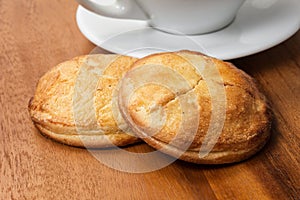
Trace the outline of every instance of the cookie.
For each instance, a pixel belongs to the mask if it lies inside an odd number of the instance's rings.
[[[117,101],[112,101],[116,93],[116,87],[119,81],[122,77],[132,66],[136,59],[128,56],[96,54],[98,55],[92,55],[77,57],[71,60],[61,63],[49,71],[39,80],[34,97],[30,100],[29,107],[29,112],[32,120],[36,126],[45,136],[62,143],[79,147],[83,147],[98,148],[115,146],[123,146],[137,142],[139,139],[132,135],[126,124],[119,113]]]
[[[123,78],[119,96],[119,102],[121,113],[126,121],[139,137],[152,147],[170,155],[186,161],[202,164],[219,164],[237,162],[248,158],[260,150],[266,143],[270,136],[271,112],[265,97],[259,90],[253,79],[248,75],[231,64],[196,52],[186,51],[161,53],[148,56],[135,62],[131,70]]]

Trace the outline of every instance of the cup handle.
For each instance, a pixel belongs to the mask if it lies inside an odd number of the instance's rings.
[[[108,17],[126,19],[131,19],[147,21],[148,19],[147,15],[146,14],[135,1],[136,0],[115,0],[114,4],[106,5],[102,5],[98,4],[91,0],[77,0],[78,3],[85,8],[95,13]]]

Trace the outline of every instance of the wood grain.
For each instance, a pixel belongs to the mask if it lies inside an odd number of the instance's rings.
[[[299,104],[300,94],[300,32],[282,44],[264,52],[244,58],[233,60],[232,62],[253,76],[267,96],[274,111],[275,120],[273,126],[271,140],[261,152],[247,161],[233,165],[215,166],[196,165],[178,161],[167,167],[151,173],[141,174],[132,174],[120,172],[109,168],[97,161],[87,150],[66,146],[42,137],[32,124],[27,111],[27,105],[30,98],[34,93],[35,86],[40,76],[56,64],[76,56],[89,53],[95,46],[85,39],[76,26],[75,15],[77,5],[74,0],[54,0],[50,1],[32,0],[14,0],[8,1],[0,0],[0,113],[0,199],[299,199],[300,193],[300,139],[300,108]],[[144,144],[127,148],[132,151],[141,150],[146,151],[152,149]]]

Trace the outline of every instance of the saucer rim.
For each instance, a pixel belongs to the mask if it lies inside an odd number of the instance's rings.
[[[119,49],[115,47],[111,46],[107,46],[101,45],[105,39],[106,41],[109,37],[101,39],[98,37],[90,33],[89,29],[81,22],[82,13],[83,11],[87,12],[97,18],[101,17],[103,21],[104,20],[123,21],[127,21],[131,23],[136,23],[136,28],[130,29],[129,31],[137,30],[143,28],[150,28],[151,30],[160,31],[151,27],[150,27],[147,21],[139,20],[128,20],[111,18],[100,16],[96,14],[91,12],[79,5],[76,12],[76,22],[79,29],[84,36],[90,41],[97,46],[107,51],[114,53],[123,53],[125,49]],[[276,38],[276,41],[265,42],[264,45],[257,46],[250,49],[245,49],[241,51],[233,51],[224,55],[214,55],[210,52],[212,57],[217,57],[218,59],[227,60],[235,59],[248,56],[264,51],[284,42],[298,32],[300,27],[300,19],[299,21],[298,28],[296,25],[280,38]],[[214,33],[202,34],[205,35],[209,35],[217,32],[212,32]],[[200,35],[191,35],[188,37],[198,36]],[[300,3],[295,2],[300,8]],[[134,54],[129,56],[142,57],[140,56],[135,56]]]

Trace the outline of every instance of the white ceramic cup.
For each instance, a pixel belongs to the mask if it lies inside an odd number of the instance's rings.
[[[219,30],[231,23],[235,17],[239,9],[245,0],[115,0],[109,5],[102,5],[93,0],[77,0],[82,6],[98,14],[109,17],[127,19],[135,19],[148,21],[149,25],[157,29],[168,32],[178,34],[202,34]]]

